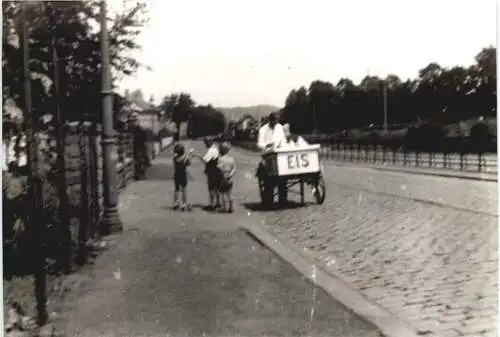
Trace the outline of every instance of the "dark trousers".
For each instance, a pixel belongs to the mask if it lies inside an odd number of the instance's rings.
[[[288,195],[287,194],[287,190],[286,181],[281,180],[276,177],[271,177],[267,175],[267,170],[263,162],[261,162],[256,172],[256,176],[261,177],[264,181],[264,186],[268,186],[265,192],[265,197],[268,203],[274,203],[274,192],[277,186],[278,189],[279,203],[286,203]]]
[[[283,203],[287,202],[287,194],[286,181],[281,181],[277,184],[278,186],[279,203]]]

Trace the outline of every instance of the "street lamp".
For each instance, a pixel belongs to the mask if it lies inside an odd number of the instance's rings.
[[[101,91],[102,97],[102,128],[103,132],[102,136],[103,158],[103,190],[104,208],[101,229],[102,234],[109,234],[119,232],[123,230],[123,225],[119,217],[117,207],[117,189],[116,164],[112,160],[112,154],[116,141],[114,128],[113,127],[112,94],[110,73],[109,46],[107,24],[107,18],[106,1],[102,0],[100,4],[101,26],[101,49],[102,71],[102,87]]]

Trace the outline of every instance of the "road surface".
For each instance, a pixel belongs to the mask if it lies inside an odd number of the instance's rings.
[[[249,150],[234,149],[233,154],[238,164],[238,175],[235,194],[246,212],[270,232],[317,261],[333,274],[341,275],[350,285],[397,316],[410,322],[422,335],[449,336],[496,336],[497,327],[498,217],[497,183],[390,172],[345,165],[337,166],[325,161],[324,172],[327,188],[327,197],[324,204],[270,212],[260,212],[256,206],[258,201],[257,184],[253,176],[258,156]]]
[[[156,336],[324,336],[379,337],[378,330],[335,301],[322,290],[309,283],[301,274],[238,228],[240,218],[248,216],[239,207],[238,214],[209,214],[201,208],[208,199],[201,165],[194,164],[190,173],[189,196],[194,208],[192,212],[176,212],[171,210],[173,185],[172,162],[170,154],[163,152],[155,162],[155,166],[148,173],[148,179],[130,185],[120,198],[120,213],[126,230],[116,237],[112,248],[99,257],[95,265],[90,268],[92,274],[80,289],[67,298],[61,310],[63,314],[56,325],[57,329],[72,337],[119,336],[123,337]]]

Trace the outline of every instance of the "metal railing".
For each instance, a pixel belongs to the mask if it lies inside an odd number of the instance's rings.
[[[362,163],[375,164],[387,164],[426,168],[439,168],[455,170],[497,173],[497,154],[493,153],[440,152],[430,152],[408,151],[403,148],[397,149],[380,145],[355,144],[337,143],[322,143],[321,152],[321,156],[326,159],[338,160]]]
[[[321,145],[320,156],[326,160],[334,160],[377,165],[390,165],[423,168],[435,168],[466,171],[472,172],[497,173],[497,153],[491,153],[444,152],[430,152],[408,151],[403,148],[395,149],[387,146],[377,145],[337,143],[327,142],[317,142]],[[255,141],[231,139],[233,144],[249,150],[257,150]]]

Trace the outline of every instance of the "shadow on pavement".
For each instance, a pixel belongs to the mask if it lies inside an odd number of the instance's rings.
[[[259,202],[254,202],[242,203],[242,206],[247,209],[251,211],[258,211],[262,212],[271,211],[277,211],[284,210],[295,209],[308,206],[313,203],[308,203],[302,204],[298,202],[290,201],[288,203],[282,204],[275,203],[274,205],[270,206],[266,206],[262,204]]]
[[[147,170],[145,180],[153,181],[157,181],[174,180],[174,172],[173,165],[164,163],[156,163],[151,167]],[[188,181],[193,181],[196,179],[188,172]]]
[[[96,283],[89,283],[83,291],[79,303],[68,316],[68,323],[65,327],[69,336],[207,336],[306,336],[371,337],[380,336],[376,328],[354,314],[323,291],[310,283],[290,265],[241,231],[234,231],[215,233],[210,231],[157,237],[130,234],[128,243],[123,242],[121,248],[107,256],[108,261],[120,261],[119,269],[102,268],[96,272]]]
[[[200,209],[204,211],[211,212],[210,208],[208,205],[195,203],[194,204],[190,204],[190,205],[193,210],[198,209]],[[173,205],[169,206],[162,206],[161,208],[165,210],[173,211],[174,210]]]

